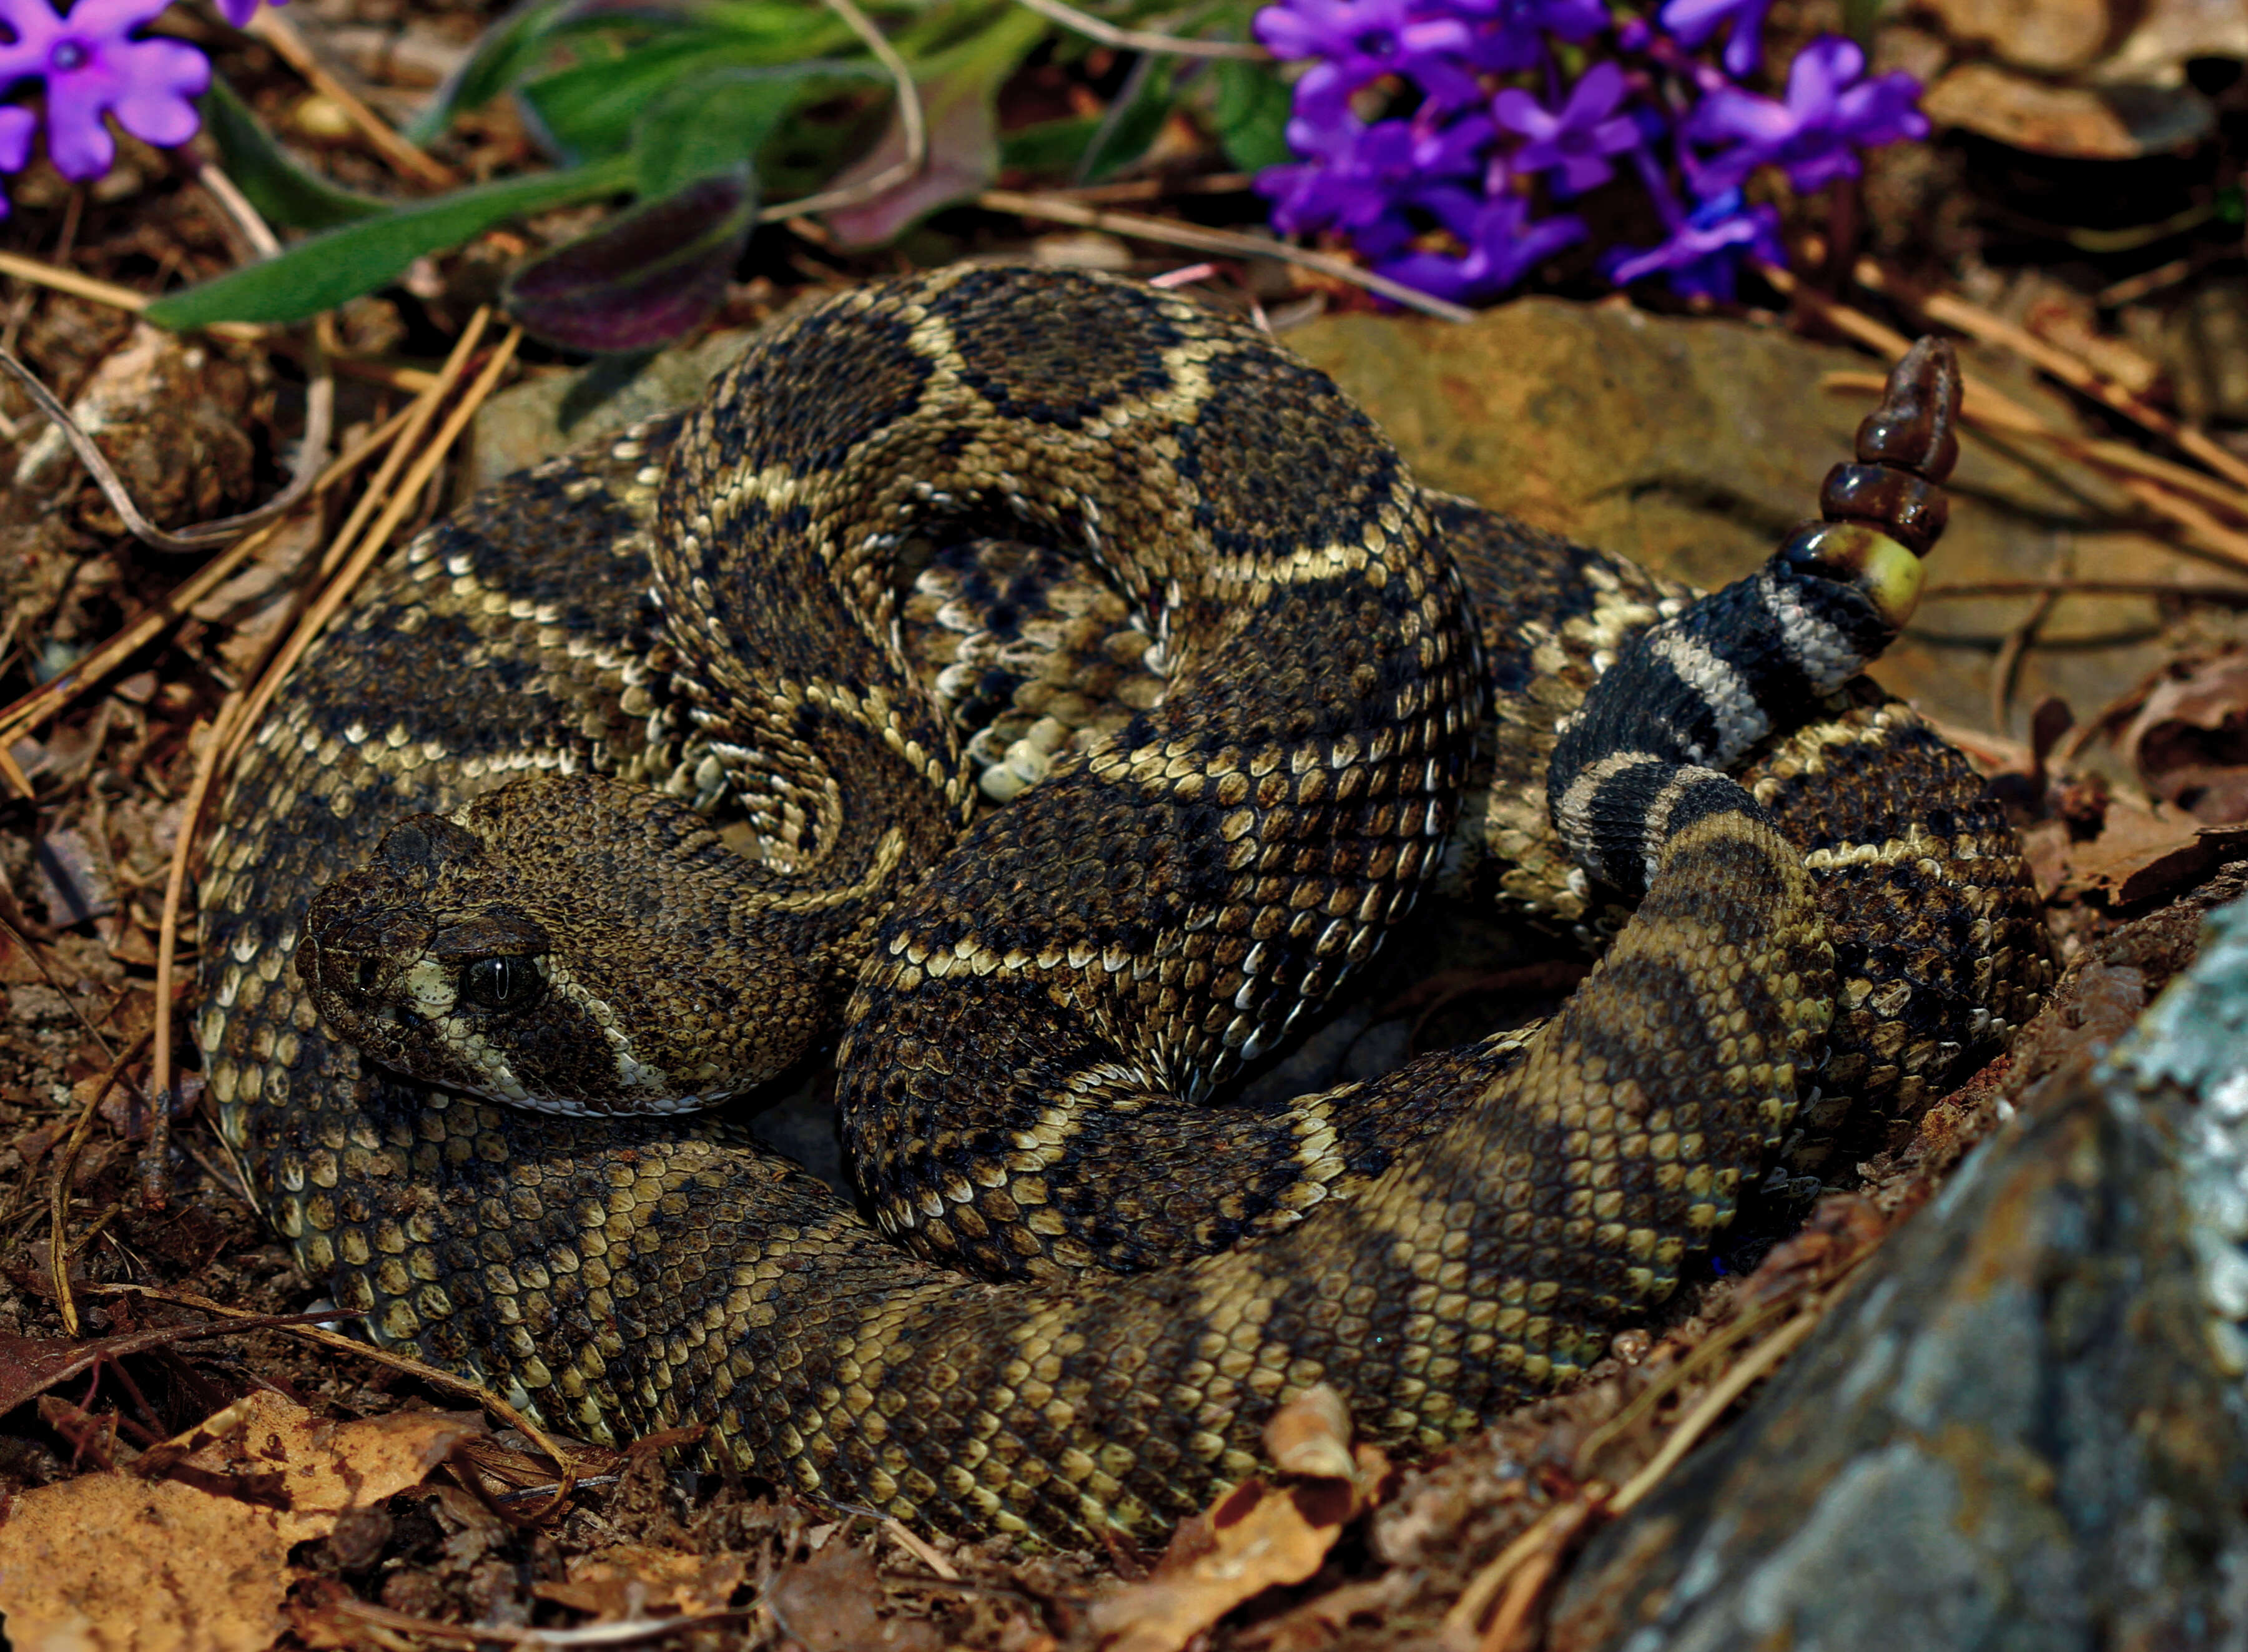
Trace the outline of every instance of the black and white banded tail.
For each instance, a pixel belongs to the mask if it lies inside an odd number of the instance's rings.
[[[1858,428],[1855,463],[1835,465],[1820,491],[1824,521],[1799,529],[1762,569],[1633,638],[1562,730],[1549,767],[1548,803],[1556,826],[1585,872],[1635,896],[1644,892],[1668,838],[1710,814],[1761,811],[1728,773],[1776,725],[1798,722],[1804,700],[1833,693],[1881,654],[1912,615],[1922,586],[1921,559],[1943,529],[1949,507],[1941,485],[1957,462],[1960,374],[1949,342],[1923,337],[1892,370],[1881,402]]]

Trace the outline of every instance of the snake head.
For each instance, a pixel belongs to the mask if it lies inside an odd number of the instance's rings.
[[[730,852],[691,810],[645,790],[593,776],[534,776],[483,795],[451,817],[414,815],[391,826],[365,864],[322,889],[310,905],[296,965],[320,1013],[370,1059],[432,1086],[537,1110],[571,1114],[675,1113],[706,1105],[767,1081],[799,1059],[828,1015],[834,986],[792,951],[744,932],[744,883],[756,884],[758,870]]]

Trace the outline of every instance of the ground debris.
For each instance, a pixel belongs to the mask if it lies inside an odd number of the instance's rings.
[[[333,1425],[278,1395],[262,1392],[229,1407],[182,1441],[161,1479],[129,1469],[90,1474],[21,1494],[0,1529],[0,1605],[12,1644],[22,1649],[79,1646],[109,1652],[259,1652],[281,1632],[291,1546],[331,1534],[343,1518],[417,1483],[462,1440],[483,1429],[476,1416],[419,1411]]]

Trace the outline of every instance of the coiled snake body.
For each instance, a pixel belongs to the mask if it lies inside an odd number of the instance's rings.
[[[1429,1446],[1595,1359],[1616,1316],[1661,1298],[1788,1128],[1800,1094],[1910,1101],[2019,1019],[2043,978],[2034,908],[2010,833],[1962,763],[1900,708],[1841,682],[1882,641],[1883,578],[1803,552],[1703,606],[1636,569],[1417,488],[1381,435],[1319,374],[1182,298],[1080,275],[983,269],[876,284],[773,330],[696,412],[513,479],[419,540],[307,659],[235,782],[204,890],[202,1041],[223,1122],[308,1273],[392,1340],[597,1439],[707,1421],[703,1452],[814,1495],[965,1532],[1158,1532],[1253,1464],[1260,1422],[1288,1393],[1330,1382],[1374,1438]],[[1545,819],[1548,765],[1579,854],[1647,899],[1593,975],[1539,1038],[1502,1037],[1287,1107],[1229,1104],[1212,1092],[1367,956],[1448,857],[1454,874],[1572,922],[1594,900]],[[751,1088],[810,1050],[840,1016],[839,1100],[876,1228],[719,1114],[663,1113]],[[1924,549],[1932,495],[1907,460],[1828,494]],[[1772,706],[1834,691],[1809,728],[1771,731]],[[1556,732],[1618,649],[1624,659],[1555,755]],[[1710,769],[1745,759],[1753,799]]]

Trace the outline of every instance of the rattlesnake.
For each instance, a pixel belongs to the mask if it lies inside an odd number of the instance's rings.
[[[1814,1092],[1909,1102],[2020,1019],[2044,981],[2041,932],[2012,835],[1962,761],[1902,707],[1843,681],[1910,604],[1895,539],[1848,524],[1801,537],[1756,580],[1702,605],[1632,566],[1420,489],[1378,431],[1315,370],[1186,298],[1084,274],[971,267],[868,285],[770,331],[698,409],[511,479],[420,538],[305,660],[234,781],[204,891],[202,1041],[223,1123],[306,1271],[373,1329],[596,1439],[705,1422],[699,1451],[812,1495],[967,1532],[1155,1532],[1254,1465],[1259,1424],[1288,1393],[1330,1382],[1373,1438],[1428,1447],[1596,1359],[1617,1316],[1660,1299]],[[1616,891],[1576,876],[1545,817],[1548,764],[1577,853],[1646,901],[1545,1035],[1507,1034],[1287,1107],[1227,1104],[1219,1086],[1350,972],[1440,872],[1587,928]],[[1828,509],[1924,547],[1939,526],[1950,426],[1925,356],[1827,490]],[[880,1232],[727,1115],[664,1113],[751,1089],[813,1050],[840,1012],[844,1128]],[[971,730],[1052,658],[1136,639],[1038,740]],[[994,677],[992,640],[1023,617],[985,614],[949,664],[942,634],[998,571],[1052,620]],[[1697,766],[1744,760],[1753,795]]]

